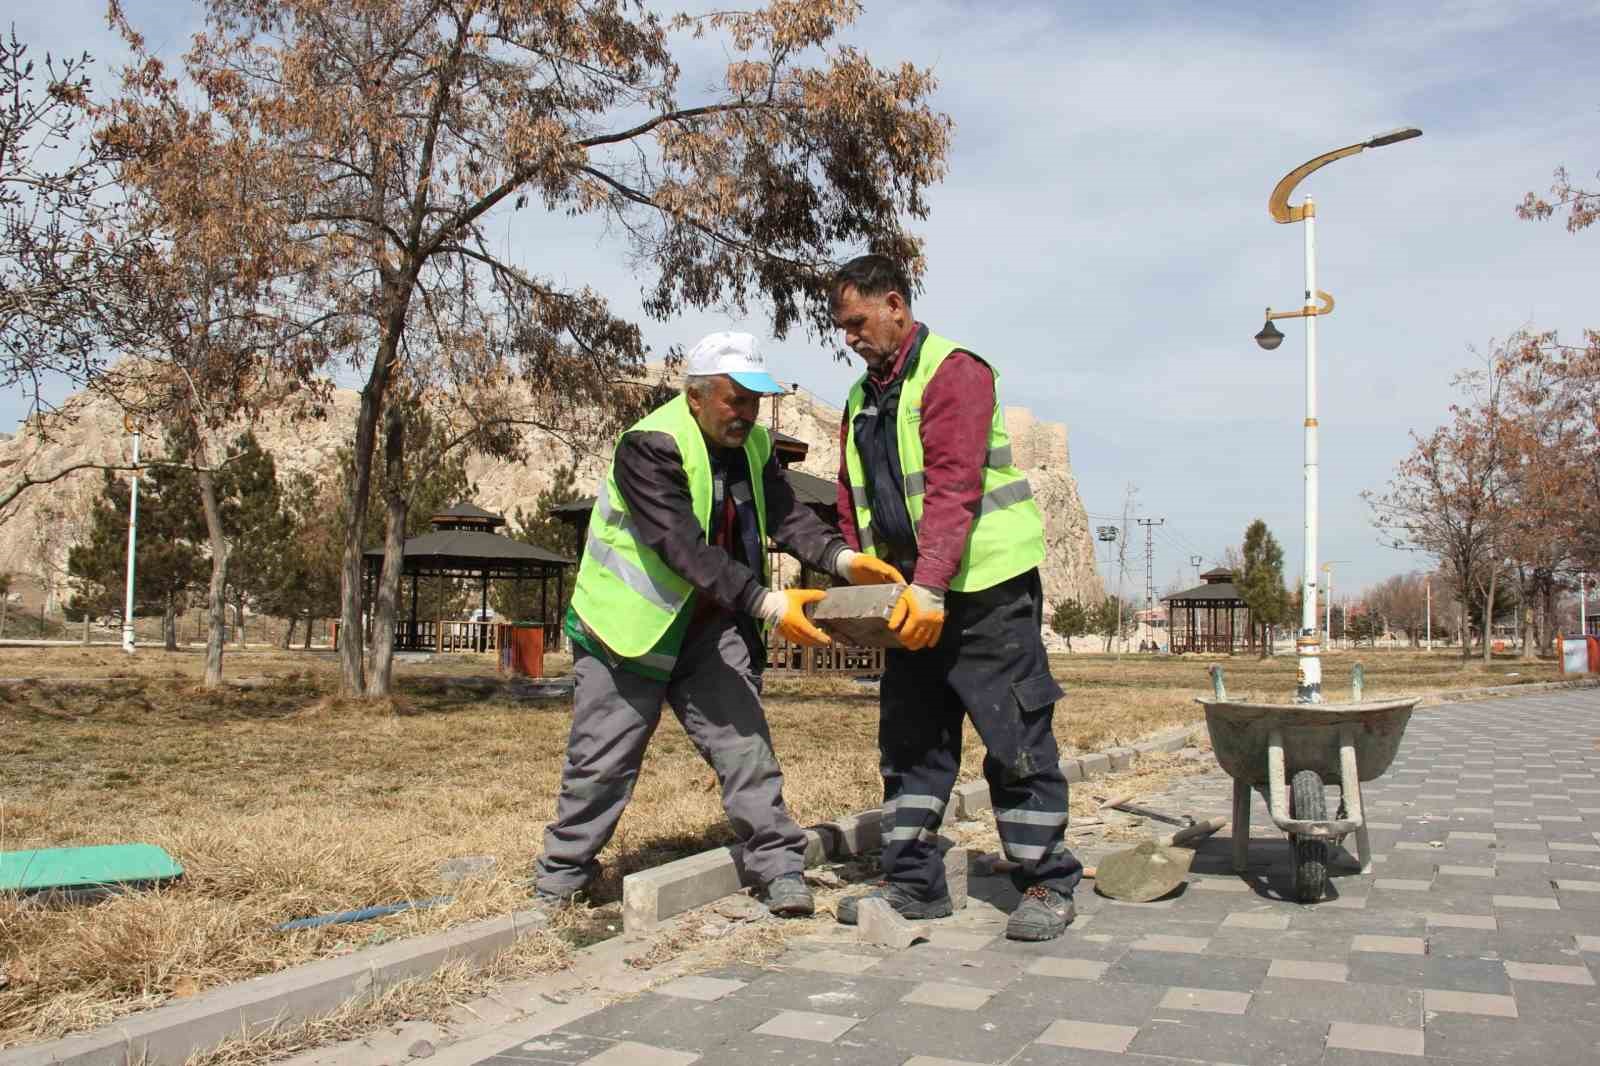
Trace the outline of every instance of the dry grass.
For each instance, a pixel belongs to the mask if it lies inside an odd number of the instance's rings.
[[[200,690],[200,655],[145,652],[129,661],[113,649],[0,649],[0,677],[120,678],[110,683],[0,684],[0,850],[141,840],[167,848],[189,871],[183,881],[163,891],[130,894],[95,906],[52,910],[0,900],[0,1047],[52,1038],[221,983],[514,909],[526,902],[524,879],[553,806],[570,712],[567,701],[516,702],[494,680],[489,662],[469,657],[399,667],[399,698],[382,707],[333,700],[334,664],[328,655],[266,652],[229,654],[229,675],[270,679],[249,689]],[[848,679],[772,677],[767,704],[792,810],[803,825],[877,802],[876,692]],[[669,713],[652,746],[631,807],[604,858],[606,873],[592,895],[602,906],[619,898],[621,875],[730,840],[713,777]],[[1199,718],[1191,698],[1208,688],[1204,661],[1077,655],[1052,660],[1069,695],[1056,714],[1063,748],[1089,751]],[[1368,692],[1422,691],[1549,679],[1554,666],[1506,661],[1463,669],[1448,655],[1368,654]],[[458,893],[454,904],[368,923],[282,934],[272,928],[288,918],[441,894],[434,872],[442,859],[467,854],[494,855],[498,874]],[[1284,698],[1293,687],[1293,660],[1240,660],[1226,664],[1230,691]],[[559,937],[566,945],[604,937],[617,925],[614,904],[591,911]],[[962,776],[976,776],[983,751],[970,731]],[[1328,676],[1345,679],[1351,659],[1332,656]],[[546,944],[543,965],[559,965],[559,950]]]

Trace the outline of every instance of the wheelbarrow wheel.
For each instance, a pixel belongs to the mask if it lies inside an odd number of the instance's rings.
[[[1294,890],[1296,899],[1303,903],[1319,902],[1326,894],[1329,851],[1327,840],[1295,835],[1293,841],[1295,863],[1294,872]],[[1294,774],[1291,783],[1291,816],[1296,820],[1327,821],[1327,809],[1323,781],[1314,770],[1302,770]]]

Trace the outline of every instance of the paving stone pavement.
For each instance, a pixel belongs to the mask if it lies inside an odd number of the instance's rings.
[[[1364,788],[1375,855],[1373,874],[1361,876],[1347,853],[1334,872],[1329,900],[1309,907],[1287,902],[1291,853],[1257,797],[1249,874],[1232,875],[1226,834],[1199,848],[1188,884],[1174,897],[1152,904],[1119,904],[1080,889],[1077,921],[1064,937],[1041,945],[1007,942],[1001,931],[1016,894],[1003,878],[972,876],[969,908],[931,926],[931,941],[895,952],[858,944],[849,930],[802,939],[770,967],[732,966],[674,981],[479,1060],[481,1066],[614,1063],[638,1066],[827,1063],[897,1066],[1076,1063],[1127,1066],[1190,1062],[1285,1066],[1503,1062],[1594,1065],[1600,1053],[1600,690],[1583,690],[1439,707],[1416,712],[1392,770]],[[1213,768],[1148,801],[1153,806],[1209,815],[1229,811],[1229,780]]]

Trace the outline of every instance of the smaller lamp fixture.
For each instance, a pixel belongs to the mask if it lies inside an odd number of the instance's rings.
[[[1269,316],[1262,329],[1254,337],[1257,344],[1264,350],[1271,351],[1279,347],[1284,338],[1284,334],[1275,327]],[[1268,315],[1272,314],[1269,308]]]

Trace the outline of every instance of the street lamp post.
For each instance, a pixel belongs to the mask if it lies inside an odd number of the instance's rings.
[[[1299,310],[1278,312],[1267,309],[1265,326],[1255,339],[1262,348],[1273,351],[1282,341],[1284,335],[1272,325],[1275,318],[1304,317],[1306,342],[1305,371],[1304,472],[1304,550],[1301,628],[1297,639],[1298,667],[1296,703],[1322,703],[1320,643],[1317,622],[1318,444],[1316,354],[1316,319],[1333,311],[1333,297],[1317,289],[1315,266],[1315,203],[1309,196],[1297,207],[1287,203],[1296,186],[1310,174],[1328,164],[1371,148],[1380,147],[1421,136],[1420,129],[1406,127],[1380,134],[1362,142],[1322,154],[1296,168],[1278,181],[1269,198],[1269,212],[1277,223],[1304,222],[1305,289],[1303,306]]]
[[[1324,562],[1322,569],[1327,574],[1325,599],[1324,603],[1325,615],[1323,632],[1329,647],[1333,646],[1333,639],[1331,625],[1331,613],[1333,602],[1333,568],[1335,564],[1349,562],[1349,560],[1329,560]]]

